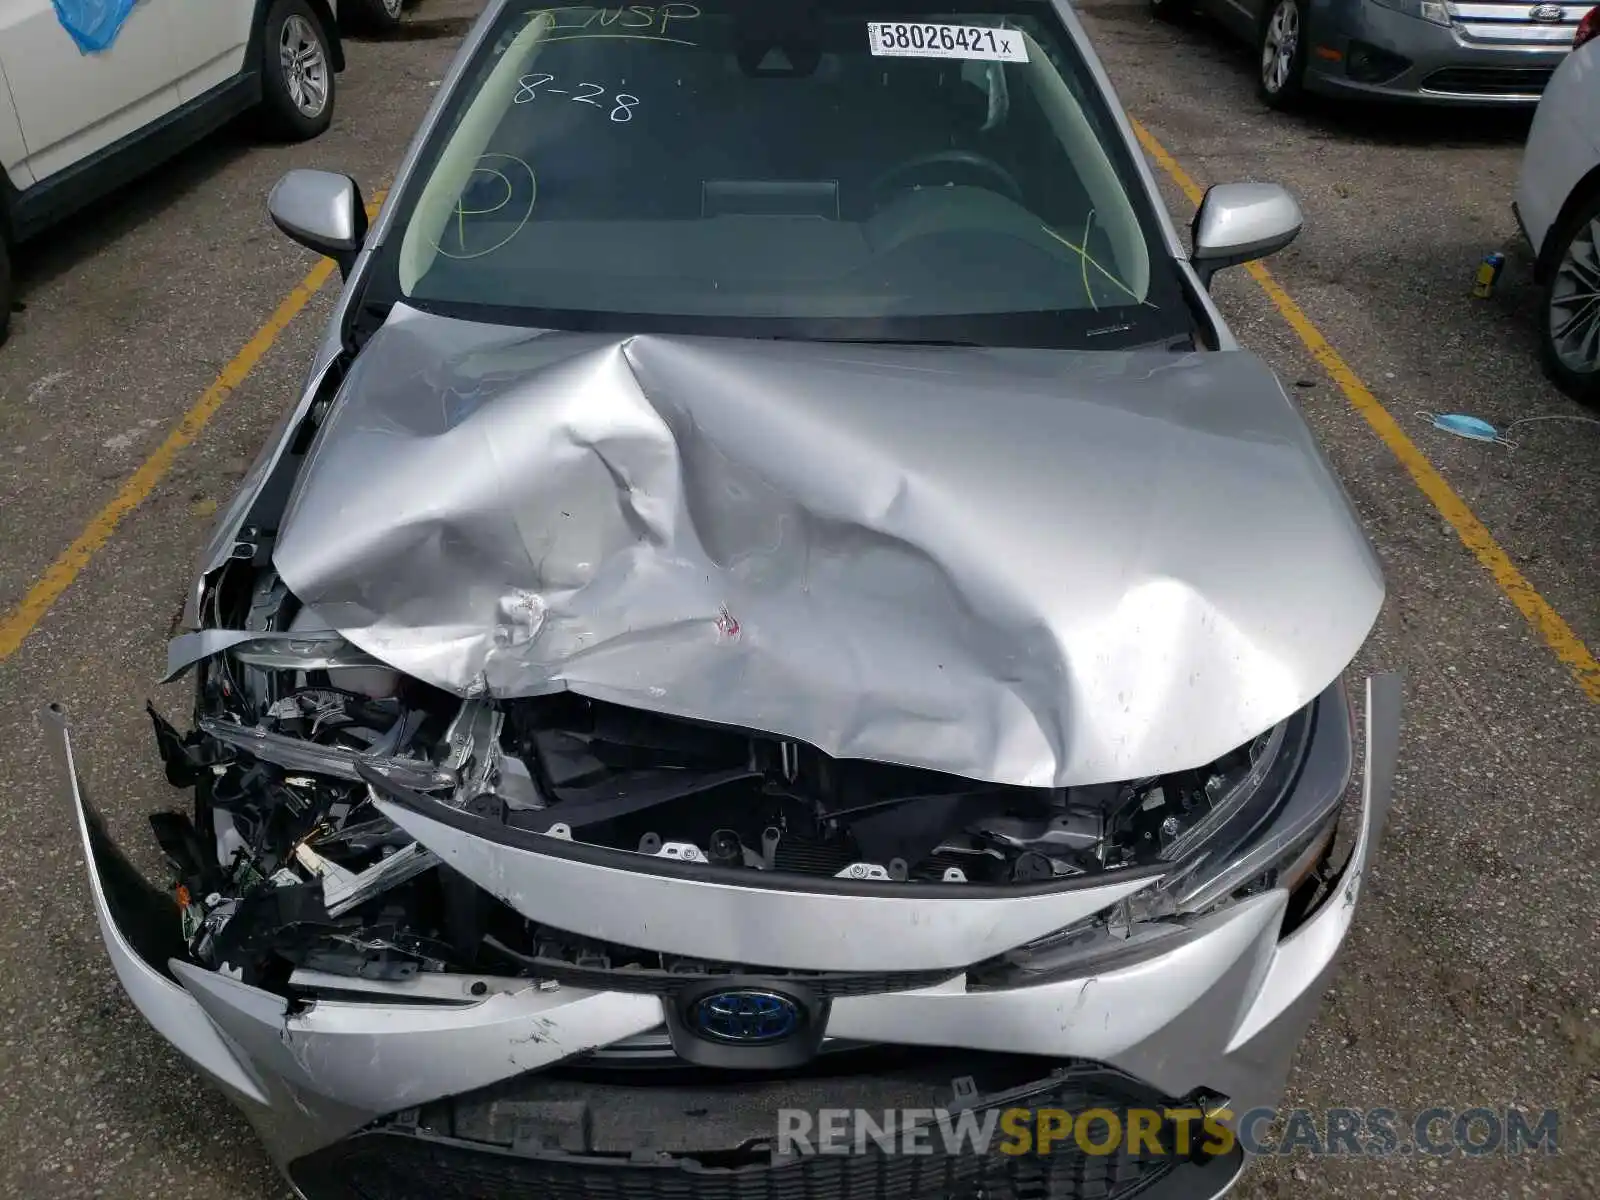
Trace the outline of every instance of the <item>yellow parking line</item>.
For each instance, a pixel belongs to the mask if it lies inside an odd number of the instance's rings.
[[[1593,701],[1600,704],[1600,662],[1567,623],[1522,574],[1482,522],[1416,446],[1392,416],[1262,263],[1252,262],[1246,269],[1334,382],[1413,479],[1415,483],[1544,641],[1573,675],[1582,691]],[[1193,204],[1199,205],[1204,191],[1140,121],[1130,118],[1136,135],[1151,159],[1168,174]]]
[[[291,321],[302,311],[335,270],[333,261],[324,258],[317,264],[237,354],[151,454],[58,557],[12,611],[0,621],[0,663],[12,656],[48,611],[115,532],[121,521],[147,498],[169,472],[179,453],[197,439],[230,394],[241,384]],[[384,196],[380,192],[368,206],[369,218],[375,216]]]

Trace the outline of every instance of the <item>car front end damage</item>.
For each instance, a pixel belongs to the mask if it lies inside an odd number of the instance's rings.
[[[64,713],[46,714],[83,836],[96,912],[116,972],[140,1013],[240,1106],[305,1196],[950,1196],[1118,1195],[1162,1183],[1161,1195],[1220,1195],[1242,1166],[1235,1153],[1222,1159],[1086,1154],[1063,1142],[1054,1154],[781,1156],[772,1152],[780,1108],[1130,1107],[1243,1111],[1278,1100],[1295,1049],[1327,983],[1390,803],[1399,697],[1394,678],[1368,680],[1359,741],[1343,686],[1335,685],[1289,722],[1270,800],[1248,814],[1249,833],[1198,871],[1140,866],[1137,851],[1206,787],[1151,807],[1151,793],[1194,787],[1193,773],[1116,789],[1060,789],[1027,817],[983,816],[909,872],[857,872],[825,835],[740,822],[738,808],[807,811],[777,743],[747,742],[755,769],[696,816],[643,835],[631,853],[534,827],[548,811],[486,804],[472,780],[483,753],[437,768],[427,793],[392,782],[401,769],[358,766],[371,782],[353,781],[330,737],[325,771],[276,764],[265,742],[249,755],[207,733],[183,743],[157,718],[173,776],[196,780],[209,830],[161,817],[162,842],[178,867],[183,913],[129,868],[80,790]],[[697,1021],[697,1001],[737,989],[768,990],[802,1005],[800,1029],[778,1043],[744,1045]],[[717,867],[692,845],[731,849],[730,829],[757,870]],[[233,870],[219,870],[212,841],[235,844]],[[655,757],[689,753],[666,737],[642,748]],[[1342,864],[1333,859],[1340,815],[1352,837]],[[418,852],[429,868],[383,869]],[[1067,871],[1039,882],[1038,858]],[[1080,832],[1094,822],[1111,833],[1094,842]]]
[[[1399,716],[1397,679],[1345,683],[1383,598],[1372,552],[1303,423],[1266,369],[1243,353],[1033,354],[919,350],[478,330],[401,309],[338,383],[338,403],[304,403],[233,510],[169,656],[169,678],[193,675],[196,707],[185,731],[149,710],[169,783],[194,793],[193,809],[151,818],[173,878],[163,891],[132,870],[83,794],[64,711],[44,714],[88,859],[94,907],[117,975],[147,1021],[239,1105],[296,1189],[315,1200],[402,1197],[1166,1197],[1222,1194],[1243,1166],[1240,1153],[1133,1143],[1099,1155],[1062,1140],[1050,1152],[812,1153],[779,1144],[780,1115],[797,1110],[1198,1109],[1218,1117],[1276,1103],[1346,932],[1390,804]],[[847,402],[863,372],[874,381],[871,407]]]

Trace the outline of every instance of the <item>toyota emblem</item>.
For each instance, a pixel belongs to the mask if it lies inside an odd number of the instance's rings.
[[[734,989],[705,996],[691,1007],[690,1026],[702,1037],[718,1042],[751,1045],[768,1044],[784,1040],[799,1030],[803,1019],[801,1006],[789,997],[771,991],[752,989]]]

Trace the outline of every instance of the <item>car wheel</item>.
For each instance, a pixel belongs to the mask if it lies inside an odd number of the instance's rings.
[[[1306,39],[1305,12],[1298,0],[1275,0],[1260,29],[1257,93],[1270,107],[1282,109],[1293,104],[1301,96]]]
[[[316,137],[328,128],[332,118],[335,95],[335,77],[327,33],[307,0],[274,0],[264,25],[263,110],[270,132],[287,140],[300,141]]]
[[[1541,341],[1546,371],[1559,386],[1577,401],[1600,406],[1600,192],[1579,205],[1551,235],[1559,256],[1545,284]]]
[[[400,26],[403,16],[404,0],[360,0],[354,7],[353,14],[363,28],[374,31],[388,31]]]
[[[1180,22],[1190,15],[1193,10],[1185,0],[1149,0],[1149,9],[1152,16],[1157,20],[1172,23]]]
[[[0,231],[0,344],[4,343],[9,332],[10,321],[13,298],[13,283],[8,245],[6,235]]]

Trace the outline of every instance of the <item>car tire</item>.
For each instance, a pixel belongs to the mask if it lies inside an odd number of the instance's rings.
[[[4,232],[0,230],[0,345],[4,344],[9,333],[14,291],[8,240]]]
[[[1193,10],[1188,0],[1149,0],[1149,10],[1152,17],[1159,21],[1176,24],[1183,21],[1192,15]]]
[[[1541,315],[1541,348],[1545,371],[1562,390],[1581,403],[1600,407],[1600,190],[1576,205],[1550,234],[1553,253],[1543,293]]]
[[[262,113],[268,133],[289,141],[305,141],[320,135],[331,123],[335,99],[335,76],[329,34],[307,0],[274,0],[263,26],[263,88]]]
[[[404,0],[354,0],[351,12],[356,24],[362,29],[375,32],[386,32],[397,28],[402,24]]]
[[[1307,41],[1306,6],[1299,0],[1272,0],[1259,31],[1256,86],[1258,95],[1269,107],[1282,110],[1291,107],[1302,97]]]

